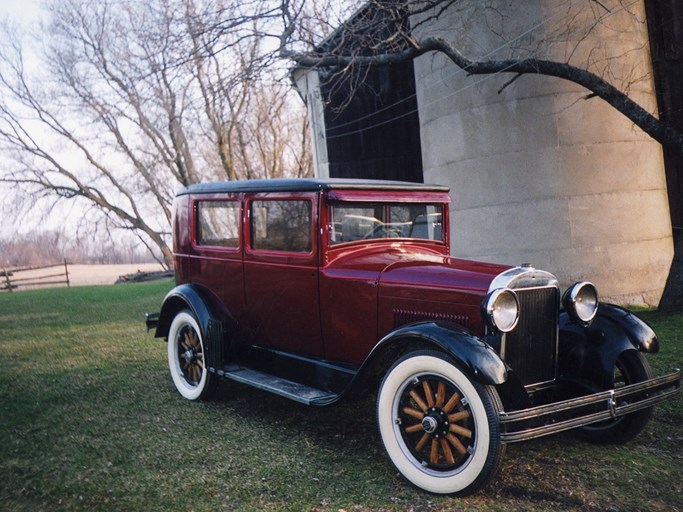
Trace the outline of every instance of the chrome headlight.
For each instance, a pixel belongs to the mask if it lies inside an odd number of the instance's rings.
[[[598,306],[598,296],[596,288],[591,282],[576,282],[566,290],[562,298],[562,304],[573,321],[582,325],[587,326],[594,318],[597,312]]]
[[[482,311],[489,326],[495,330],[505,333],[514,329],[517,324],[519,317],[519,302],[516,293],[508,288],[499,288],[489,293],[486,297],[482,305]]]

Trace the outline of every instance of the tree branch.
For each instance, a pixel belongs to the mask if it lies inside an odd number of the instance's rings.
[[[500,73],[515,73],[519,75],[531,74],[557,77],[577,84],[589,90],[592,94],[604,100],[633,122],[646,133],[666,147],[683,155],[683,134],[664,122],[658,119],[614,86],[590,71],[566,63],[532,58],[517,60],[510,59],[475,61],[467,58],[458,50],[452,42],[440,37],[428,37],[415,41],[416,46],[407,48],[402,51],[372,56],[352,56],[301,54],[293,52],[282,52],[303,68],[319,68],[348,66],[352,64],[370,66],[387,65],[409,61],[427,53],[436,52],[442,53],[461,69],[472,75],[478,75]]]

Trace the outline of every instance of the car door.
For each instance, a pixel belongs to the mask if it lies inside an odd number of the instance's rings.
[[[181,261],[180,269],[176,269],[177,275],[188,276],[192,282],[203,286],[222,301],[234,321],[238,324],[243,311],[244,303],[241,222],[242,212],[239,194],[223,194],[215,196],[195,196],[190,204],[191,226],[191,236],[189,256]]]
[[[247,196],[246,207],[247,211],[245,256],[244,261],[246,312],[246,329],[250,334],[252,343],[298,354],[321,357],[323,352],[319,313],[318,282],[317,235],[316,224],[318,206],[316,193],[266,193]]]

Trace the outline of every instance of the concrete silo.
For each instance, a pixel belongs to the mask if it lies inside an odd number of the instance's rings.
[[[572,83],[551,77],[524,75],[511,82],[512,74],[469,76],[440,54],[427,54],[414,63],[424,180],[451,186],[452,252],[456,256],[493,262],[526,263],[555,272],[564,284],[579,279],[592,279],[603,296],[621,303],[658,304],[673,257],[672,231],[661,146],[620,113],[598,98],[586,99],[588,91]],[[639,3],[567,1],[522,0],[508,1],[456,3],[446,15],[419,26],[418,33],[441,36],[453,41],[471,59],[540,58],[556,60],[586,67],[618,87],[627,88],[629,96],[650,111],[657,111],[643,4]]]

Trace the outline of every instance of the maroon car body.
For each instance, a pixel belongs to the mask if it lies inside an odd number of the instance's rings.
[[[679,371],[655,378],[641,353],[658,351],[657,335],[631,312],[615,306],[598,304],[594,287],[588,282],[575,283],[562,296],[555,276],[526,264],[512,267],[456,259],[449,255],[449,193],[445,187],[397,182],[301,179],[200,184],[179,191],[173,207],[174,261],[177,285],[165,298],[160,312],[147,318],[157,337],[167,338],[169,367],[178,392],[192,401],[209,395],[218,376],[238,381],[311,405],[327,405],[368,390],[378,391],[378,424],[387,453],[398,470],[412,483],[431,492],[467,494],[487,483],[500,466],[506,444],[572,429],[594,442],[625,442],[637,435],[649,421],[653,404],[670,396],[680,388]]]

